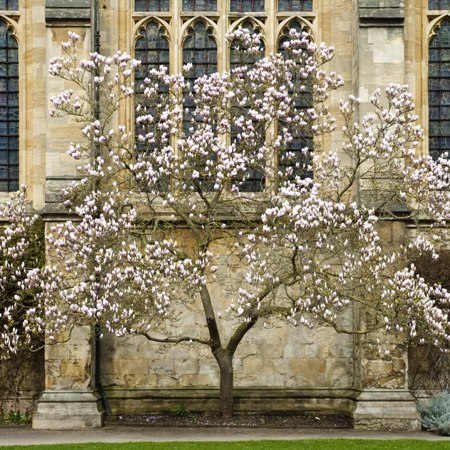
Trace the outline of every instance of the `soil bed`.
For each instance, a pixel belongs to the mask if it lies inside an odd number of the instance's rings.
[[[187,413],[182,415],[170,414],[138,415],[132,415],[110,416],[105,419],[105,424],[162,426],[185,427],[262,427],[289,428],[352,428],[351,418],[344,415],[297,414],[291,415],[257,414],[238,414],[229,419],[225,419],[217,415],[212,415]]]

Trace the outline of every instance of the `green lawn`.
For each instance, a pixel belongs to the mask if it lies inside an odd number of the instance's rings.
[[[450,449],[450,441],[395,440],[349,440],[345,439],[329,440],[315,440],[277,441],[248,441],[226,442],[175,442],[153,443],[119,443],[113,444],[107,443],[70,444],[19,446],[0,446],[0,450],[17,450],[21,449],[30,450],[132,450],[255,450],[359,450],[383,450],[387,449],[404,450],[429,450]]]

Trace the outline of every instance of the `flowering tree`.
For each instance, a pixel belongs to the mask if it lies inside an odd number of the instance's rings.
[[[340,76],[323,68],[333,55],[332,49],[314,44],[307,34],[292,30],[281,54],[261,58],[259,38],[242,29],[229,35],[229,42],[251,62],[224,73],[201,77],[192,86],[183,75],[169,75],[164,67],[148,72],[141,87],[132,81],[141,64],[123,52],[107,57],[92,52],[87,59],[79,59],[76,50],[77,35],[70,33],[70,40],[63,44],[64,56],[51,60],[50,74],[73,83],[73,88],[53,97],[54,115],[69,115],[82,124],[83,141],[71,143],[69,153],[81,162],[80,171],[85,176],[66,191],[66,204],[80,219],[56,226],[47,241],[53,262],[42,273],[36,301],[45,313],[47,335],[55,335],[62,326],[75,321],[100,323],[114,335],[139,334],[152,341],[169,343],[192,342],[208,346],[219,366],[221,411],[224,416],[232,414],[233,356],[244,336],[257,324],[276,319],[295,325],[312,327],[323,322],[343,333],[366,333],[378,329],[410,333],[408,337],[448,343],[450,336],[448,320],[449,293],[438,285],[428,285],[406,262],[410,255],[435,250],[446,243],[443,229],[449,217],[450,207],[447,191],[450,181],[450,164],[444,157],[436,161],[417,154],[422,135],[414,114],[414,106],[406,87],[391,84],[382,96],[378,90],[371,99],[373,112],[354,124],[360,101],[353,97],[340,103],[344,141],[341,149],[319,150],[322,135],[335,131],[336,123],[328,108],[331,93],[343,84]],[[417,224],[415,237],[394,251],[380,239],[377,228],[383,218],[407,220]],[[194,334],[162,334],[166,323],[183,313],[191,301],[200,298],[206,325]],[[220,270],[233,275],[228,308],[221,312],[210,288]],[[346,328],[340,326],[342,313],[358,304],[371,311],[372,321]],[[136,105],[136,127],[119,123],[120,109]],[[232,329],[226,342],[217,323],[222,317]],[[24,313],[28,322],[33,320],[32,308]],[[240,263],[230,267],[225,255]]]
[[[42,344],[42,333],[44,329],[45,321],[42,316],[42,310],[36,307],[36,296],[40,292],[39,283],[35,280],[40,279],[41,269],[44,264],[44,241],[43,224],[39,217],[28,213],[26,206],[26,191],[23,187],[10,202],[0,205],[0,217],[5,221],[5,225],[1,231],[0,242],[0,359],[6,358],[21,348],[35,348]]]

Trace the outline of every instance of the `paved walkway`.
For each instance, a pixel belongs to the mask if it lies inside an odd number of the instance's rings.
[[[14,427],[0,427],[0,446],[17,445],[101,442],[136,442],[151,441],[155,442],[168,441],[221,441],[274,439],[279,440],[338,438],[363,439],[410,439],[433,440],[450,440],[450,437],[441,437],[432,433],[420,432],[367,432],[344,429],[327,429],[323,430],[301,429],[257,428],[183,428],[167,427],[123,426],[109,425],[97,430],[71,431],[52,431],[34,430],[30,428]]]

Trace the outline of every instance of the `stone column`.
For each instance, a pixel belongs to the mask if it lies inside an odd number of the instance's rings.
[[[360,390],[353,416],[355,428],[382,429],[420,429],[420,418],[413,398],[408,388],[408,366],[407,347],[401,344],[401,340],[381,332],[378,336],[368,336],[357,341],[355,347],[355,388]],[[396,0],[357,0],[359,17],[357,83],[357,96],[361,98],[360,115],[370,110],[369,99],[373,89],[386,86],[393,82],[401,84],[405,82],[406,75],[404,25],[405,18],[403,2]],[[400,222],[385,222],[380,227],[380,235],[385,242],[391,243],[393,248],[398,246],[406,231],[404,224]],[[368,345],[370,341],[375,341],[377,337],[383,342],[378,346]],[[361,196],[370,203],[370,197],[365,197],[364,186],[360,185]]]
[[[38,401],[36,410],[33,416],[32,424],[34,429],[71,430],[76,429],[97,428],[102,426],[103,411],[101,405],[101,401],[94,389],[94,378],[93,374],[95,357],[94,346],[94,332],[90,326],[75,326],[72,331],[61,337],[59,344],[47,345],[45,351],[45,389]]]

